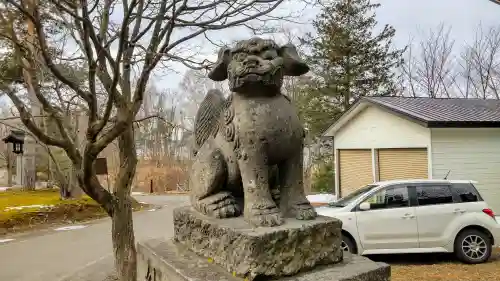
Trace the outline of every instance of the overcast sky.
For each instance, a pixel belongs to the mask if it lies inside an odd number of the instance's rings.
[[[425,33],[443,23],[451,28],[451,39],[455,41],[455,48],[459,48],[474,38],[476,29],[480,23],[484,26],[500,25],[500,5],[487,0],[376,0],[382,5],[376,12],[379,25],[390,24],[396,28],[396,37],[394,42],[397,47],[404,47],[412,36],[415,43],[426,37]],[[296,18],[306,23],[300,25],[288,23],[283,24],[296,35],[302,35],[306,32],[313,31],[312,22],[319,10],[315,8],[304,6],[303,1],[297,0],[287,0],[275,13],[280,14],[294,14]],[[154,75],[152,81],[159,90],[169,88],[176,88],[187,68],[180,65],[174,65],[175,72],[156,71],[158,75]],[[211,39],[221,39],[226,42],[236,39],[245,39],[249,36],[233,30],[224,30],[211,35]],[[206,56],[215,56],[217,49],[208,42],[205,38],[201,36],[189,43],[203,46],[202,50]],[[275,35],[279,44],[284,42],[284,38],[280,39],[280,35]],[[4,96],[0,100],[5,100]]]
[[[399,47],[405,46],[408,42],[409,38],[413,37],[416,42],[425,37],[425,32],[435,28],[441,23],[451,26],[451,39],[454,40],[457,47],[471,41],[474,37],[477,25],[480,23],[485,26],[500,24],[500,5],[493,3],[487,0],[378,0],[381,6],[377,11],[377,19],[380,24],[389,24],[395,26],[396,32],[395,45]],[[296,13],[301,10],[301,20],[307,22],[314,18],[319,10],[310,8],[304,9],[303,5],[295,3],[292,1],[281,7],[281,12],[290,11]],[[160,78],[155,78],[155,84],[160,88],[171,88],[179,82],[185,69],[181,67],[176,67],[179,74],[171,73]],[[287,26],[294,29],[297,35],[298,34],[313,30],[311,24],[301,25],[287,24]],[[234,38],[236,32],[227,30],[218,33],[216,37]],[[206,52],[212,52],[214,48],[205,44],[206,48]],[[201,37],[201,44],[205,43]]]

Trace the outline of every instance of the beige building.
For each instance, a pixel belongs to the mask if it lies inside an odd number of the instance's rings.
[[[406,98],[401,97],[368,97],[362,99],[354,105],[335,123],[324,134],[334,137],[334,147],[336,178],[335,191],[341,197],[371,182],[398,179],[440,179],[444,178],[461,180],[473,180],[478,182],[477,187],[490,205],[496,212],[500,212],[500,100],[455,99]]]

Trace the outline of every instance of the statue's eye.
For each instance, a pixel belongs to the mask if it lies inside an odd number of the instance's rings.
[[[267,50],[262,53],[262,58],[267,60],[271,60],[277,57],[277,54],[276,50]]]
[[[238,61],[242,61],[246,58],[247,54],[243,53],[239,52],[241,53],[238,53],[234,54],[233,58]]]

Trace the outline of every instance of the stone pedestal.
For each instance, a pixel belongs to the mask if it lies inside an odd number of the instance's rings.
[[[341,239],[341,222],[333,218],[322,217],[309,221],[301,221],[294,219],[286,219],[285,224],[277,227],[252,227],[241,218],[223,219],[215,219],[204,216],[189,207],[184,207],[174,210],[174,237],[171,241],[159,240],[151,240],[138,244],[138,280],[157,281],[231,281],[242,280],[339,281],[384,281],[390,279],[390,269],[388,265],[373,262],[363,257],[349,255],[345,257],[340,247]]]
[[[149,240],[138,244],[138,280],[153,281],[245,281],[250,280],[234,276],[221,267],[213,263],[213,260],[200,257],[182,245],[173,241],[157,240]],[[311,270],[300,273],[290,277],[274,278],[270,277],[254,280],[281,281],[390,281],[390,268],[388,264],[374,262],[361,256],[346,254],[341,262],[332,265],[318,266]]]
[[[341,220],[319,216],[316,220],[304,221],[293,219],[286,219],[283,225],[276,227],[254,227],[249,224],[241,217],[229,219],[217,219],[209,218],[188,207],[183,207],[174,210],[174,239],[199,255],[210,259],[228,271],[242,277],[247,276],[251,278],[258,276],[281,276],[292,275],[304,270],[310,269],[318,265],[333,264],[341,261],[343,253],[340,247],[341,241]]]

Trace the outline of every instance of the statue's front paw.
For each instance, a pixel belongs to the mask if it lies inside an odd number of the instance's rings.
[[[228,192],[220,192],[213,195],[207,197],[201,200],[195,201],[193,205],[197,210],[206,215],[211,217],[218,218],[225,218],[236,217],[241,214],[241,210],[234,197]]]
[[[306,202],[304,203],[296,204],[296,205],[292,207],[293,211],[295,214],[296,219],[301,220],[311,220],[317,217],[317,214],[313,207],[310,203]]]
[[[255,206],[246,211],[245,212],[245,217],[247,221],[256,226],[269,227],[281,225],[284,223],[280,210],[275,206]]]

